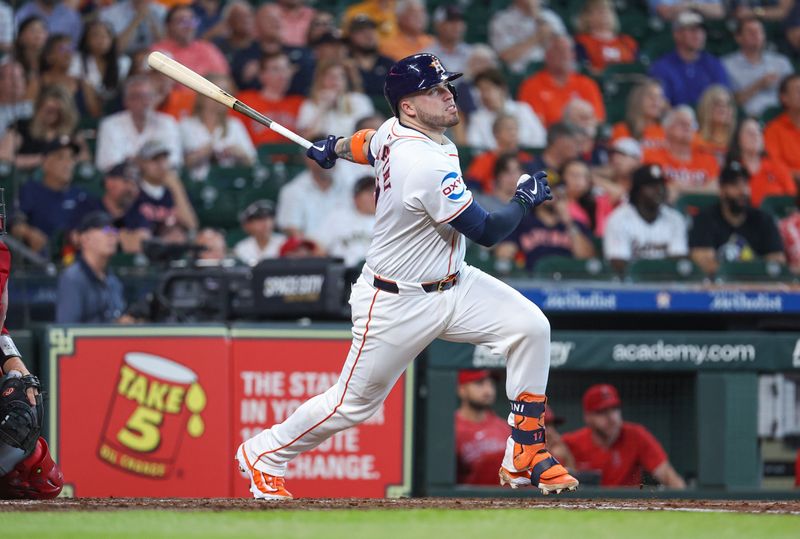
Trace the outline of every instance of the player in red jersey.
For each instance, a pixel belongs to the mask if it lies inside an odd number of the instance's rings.
[[[672,467],[662,446],[644,426],[634,423],[622,421],[621,402],[616,388],[607,384],[598,384],[589,388],[583,396],[584,419],[586,426],[576,431],[563,434],[562,438],[571,451],[575,459],[577,470],[584,471],[601,471],[601,486],[617,487],[638,486],[642,484],[642,472],[646,471],[662,484],[671,488],[685,488],[685,482]]]

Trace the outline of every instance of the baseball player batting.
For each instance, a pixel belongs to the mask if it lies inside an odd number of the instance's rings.
[[[386,76],[384,92],[395,115],[376,130],[361,130],[349,137],[329,136],[308,148],[307,156],[328,169],[340,158],[375,166],[376,223],[365,265],[350,295],[354,337],[340,377],[334,387],[302,404],[290,417],[240,444],[235,456],[240,469],[250,477],[252,495],[259,499],[291,499],[284,480],[287,463],[299,454],[312,449],[336,433],[366,420],[377,410],[409,363],[436,338],[485,346],[508,358],[506,391],[510,404],[511,433],[499,471],[499,483],[513,488],[534,485],[545,494],[577,489],[578,481],[546,450],[544,417],[550,353],[550,325],[540,309],[508,285],[464,263],[465,237],[489,247],[509,236],[528,211],[552,198],[544,172],[521,176],[514,198],[502,209],[488,214],[473,198],[463,180],[456,147],[443,133],[459,122],[454,81],[463,74],[447,71],[436,56],[424,53],[407,57],[395,63]]]

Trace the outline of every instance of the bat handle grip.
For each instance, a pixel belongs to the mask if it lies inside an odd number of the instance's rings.
[[[303,147],[306,149],[310,148],[313,143],[290,130],[278,123],[273,121],[269,127],[274,131]]]

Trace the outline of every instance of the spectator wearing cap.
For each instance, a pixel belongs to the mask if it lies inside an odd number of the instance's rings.
[[[148,0],[122,0],[102,8],[100,12],[100,19],[110,25],[117,37],[119,51],[130,54],[136,51],[148,48],[162,37],[164,30],[164,21],[167,9],[161,3]]]
[[[241,240],[234,246],[233,251],[234,256],[243,263],[249,266],[254,266],[263,260],[268,259],[278,258],[280,249],[285,242],[287,238],[283,235],[274,231],[275,225],[275,217],[274,206],[272,202],[264,199],[253,202],[242,211],[239,218],[242,229],[247,233],[248,237]]]
[[[255,147],[242,121],[237,117],[229,114],[229,108],[205,96],[198,96],[191,116],[184,117],[179,123],[184,151],[184,163],[193,179],[199,181],[206,179],[211,165],[223,167],[244,166],[252,166],[256,161],[257,156]],[[211,75],[207,79],[229,93],[233,93],[232,79],[225,75]]]
[[[794,196],[797,192],[797,185],[793,178],[790,170],[782,163],[765,153],[764,137],[760,123],[752,118],[745,118],[739,125],[735,133],[731,154],[734,159],[741,162],[750,174],[751,202],[754,207],[759,207],[766,196]]]
[[[722,0],[648,0],[647,2],[652,13],[666,21],[673,21],[689,8],[704,17],[710,19],[722,19],[725,15],[725,7]]]
[[[739,47],[737,51],[723,57],[722,61],[730,79],[737,102],[749,116],[758,117],[768,109],[779,105],[778,87],[781,80],[793,72],[793,68],[788,58],[781,54],[766,50],[767,42],[763,23],[757,17],[751,16],[743,19],[738,19],[734,36]]]
[[[766,152],[773,158],[789,168],[796,182],[800,185],[800,74],[792,74],[785,77],[780,83],[779,94],[783,112],[767,124],[764,133]]]
[[[197,38],[198,19],[190,5],[179,5],[171,7],[166,16],[166,37],[152,45],[152,50],[163,52],[190,69],[202,75],[213,73],[230,74],[230,68],[226,59],[216,46],[206,40]]]
[[[551,125],[547,132],[547,146],[534,160],[526,164],[526,171],[533,175],[533,171],[544,170],[548,173],[548,180],[551,185],[557,185],[560,181],[559,172],[566,162],[580,157],[580,149],[585,143],[587,136],[584,130],[572,124],[560,122]]]
[[[155,89],[149,77],[144,74],[127,79],[124,89],[123,100],[125,110],[106,117],[100,122],[97,135],[96,164],[99,170],[105,171],[125,160],[134,157],[144,144],[150,140],[161,140],[170,148],[169,163],[176,168],[182,164],[183,153],[180,133],[176,121],[169,115],[156,111],[156,98]]]
[[[259,78],[261,85],[261,89],[252,89],[241,91],[236,97],[290,130],[297,131],[297,120],[301,106],[304,100],[302,96],[288,93],[292,77],[292,65],[286,53],[281,50],[273,54],[264,55],[259,62],[261,67]],[[276,132],[249,118],[241,117],[243,121],[251,140],[254,145],[277,143],[285,143],[286,139]]]
[[[261,68],[261,60],[264,56],[273,55],[280,52],[284,52],[292,63],[293,76],[288,93],[307,95],[314,67],[314,60],[311,51],[306,47],[296,47],[285,45],[282,40],[282,34],[285,23],[281,17],[280,7],[274,3],[262,3],[256,11],[255,17],[256,35],[257,39],[249,46],[238,51],[233,57],[231,64],[231,68],[235,83],[240,90],[260,88],[259,75]],[[317,12],[315,18],[325,13]]]
[[[341,60],[317,64],[309,96],[301,105],[297,122],[298,131],[305,136],[320,132],[324,133],[353,132],[357,121],[361,118],[375,113],[372,101],[360,91],[360,81],[352,81],[352,73],[348,68],[347,62]]]
[[[669,488],[682,489],[687,485],[670,463],[667,455],[660,443],[643,425],[622,420],[621,401],[616,388],[608,384],[597,384],[588,388],[582,398],[585,427],[575,431],[562,434],[562,439],[574,456],[577,471],[601,472],[600,484],[605,487],[640,487],[643,482],[642,472],[648,472],[661,484]]]
[[[583,62],[595,73],[602,73],[607,65],[632,63],[636,61],[639,46],[631,36],[620,33],[620,24],[612,2],[608,0],[587,0],[578,15],[576,28],[577,32],[575,38],[578,49],[578,58]]]
[[[21,23],[32,17],[39,17],[45,22],[49,34],[63,34],[69,36],[73,46],[77,44],[81,36],[83,24],[79,13],[66,2],[58,0],[31,0],[21,5],[15,15],[15,22],[18,30]]]
[[[499,245],[495,248],[495,258],[501,261],[521,264],[527,271],[534,270],[540,261],[548,257],[560,257],[581,260],[590,259],[596,255],[590,228],[574,218],[570,209],[569,198],[563,185],[553,188],[553,199],[551,203],[538,206],[524,216],[517,228]]]
[[[454,422],[457,465],[457,483],[463,484],[498,485],[497,472],[504,456],[508,439],[511,431],[507,421],[497,415],[493,409],[497,391],[489,370],[461,370],[458,374],[457,394],[460,404],[455,413]]]
[[[511,115],[517,119],[519,141],[526,147],[541,148],[545,146],[546,138],[546,132],[541,122],[528,103],[512,100],[509,95],[507,82],[503,74],[499,70],[489,69],[478,74],[474,79],[474,84],[479,92],[481,105],[469,116],[469,126],[467,130],[467,142],[471,147],[479,149],[497,149],[498,145],[492,132],[494,122],[499,114]]]
[[[153,237],[161,237],[164,232],[177,224],[187,231],[195,231],[198,227],[198,219],[179,176],[168,164],[169,149],[159,141],[148,141],[139,151],[136,161],[140,177],[138,197],[135,204],[140,214],[151,224]]]
[[[428,50],[434,43],[434,37],[425,32],[428,25],[428,15],[423,0],[396,0],[395,9],[397,25],[397,31],[394,35],[382,39],[379,46],[380,53],[396,61],[405,57]]]
[[[449,71],[459,72],[463,73],[466,69],[469,56],[472,46],[464,42],[464,37],[466,30],[466,25],[463,10],[457,5],[440,5],[433,11],[433,21],[436,33],[436,40],[426,51],[438,57]]]
[[[394,61],[378,52],[378,38],[377,23],[366,15],[358,15],[352,19],[347,27],[347,42],[349,46],[349,55],[360,73],[364,93],[372,97],[382,97],[385,78]]]
[[[365,176],[357,180],[353,188],[352,197],[352,204],[344,204],[332,210],[317,228],[308,235],[330,256],[343,259],[348,267],[356,267],[365,260],[372,238],[375,221],[375,181],[374,176]]]
[[[298,236],[291,236],[280,246],[279,255],[280,258],[313,258],[325,256],[318,244],[311,240],[306,238],[302,238]]]
[[[672,22],[672,33],[675,44],[675,49],[661,57],[652,64],[649,71],[650,76],[660,81],[663,87],[665,96],[672,106],[684,104],[694,106],[707,87],[713,84],[719,84],[730,89],[728,76],[721,62],[716,57],[704,50],[706,43],[706,32],[702,15],[695,11],[687,10],[680,13]]]
[[[786,263],[781,237],[773,218],[765,212],[752,207],[750,201],[750,173],[739,161],[730,161],[720,173],[719,190],[719,202],[702,210],[694,219],[689,235],[689,243],[691,258],[706,274],[713,275],[717,272],[720,261],[750,261],[760,258],[770,262]]]
[[[78,252],[75,262],[64,270],[59,276],[58,280],[56,302],[56,324],[96,324],[128,321],[124,314],[125,306],[122,283],[108,266],[111,258],[118,250],[118,232],[108,214],[103,211],[94,211],[83,216],[76,229]]]
[[[660,148],[644,150],[643,163],[660,165],[665,175],[668,189],[668,201],[672,202],[682,193],[716,193],[719,165],[713,155],[698,150],[695,145],[698,126],[694,112],[689,106],[681,105],[668,112],[663,123],[665,138],[664,145]]]
[[[22,241],[35,252],[44,252],[50,243],[58,240],[60,235],[67,227],[77,206],[87,199],[87,193],[71,184],[78,148],[68,136],[64,135],[48,143],[44,148],[41,181],[27,180],[20,189],[18,211],[12,215],[10,231],[13,236]]]
[[[654,79],[647,79],[636,86],[629,92],[627,100],[625,119],[615,124],[612,129],[611,140],[614,141],[621,138],[632,138],[639,142],[643,149],[654,149],[663,146],[665,136],[661,122],[669,107],[664,95],[663,89],[660,82]]]
[[[345,182],[335,174],[334,169],[324,169],[311,160],[305,160],[306,170],[297,175],[280,189],[278,197],[276,216],[276,223],[281,231],[290,236],[305,237],[318,227],[334,209],[341,205],[349,203],[348,197],[349,193]],[[310,140],[318,140],[323,137],[311,136]]]
[[[312,51],[313,56],[316,63],[325,63],[346,61],[347,57],[348,49],[340,30],[334,28],[323,33],[309,41],[309,47]],[[352,66],[348,61],[348,71],[356,72],[355,66]],[[354,81],[360,77],[356,74]],[[348,76],[353,78],[353,73]]]
[[[685,257],[688,255],[687,226],[684,218],[680,213],[666,205],[666,191],[665,176],[659,165],[645,165],[635,170],[632,177],[629,201],[616,208],[609,216],[603,240],[604,258],[610,261],[612,267],[618,274],[624,274],[628,263],[642,259],[664,259]]]
[[[255,13],[251,4],[245,0],[234,0],[226,3],[222,11],[222,20],[225,30],[224,34],[212,39],[212,43],[218,48],[225,58],[229,65],[232,65],[233,59],[236,53],[249,47],[255,42]]]
[[[281,40],[286,45],[296,47],[302,47],[307,45],[307,38],[310,25],[313,18],[316,12],[313,8],[306,6],[304,0],[278,0],[277,5],[280,11],[281,18],[284,22],[281,29]]]
[[[632,182],[632,174],[642,164],[642,155],[641,148],[638,142],[631,138],[621,138],[611,143],[609,150],[609,162],[607,167],[599,167],[592,171],[593,184],[607,195],[611,207],[615,208],[627,200]],[[597,236],[604,236],[604,229],[597,231]]]
[[[576,72],[575,54],[572,40],[567,36],[555,36],[548,44],[545,55],[544,69],[524,80],[519,89],[518,99],[529,104],[547,127],[559,121],[568,102],[575,97],[583,99],[591,104],[599,121],[605,121],[605,109],[599,87],[595,81],[588,77]]]
[[[489,43],[512,73],[523,74],[530,63],[542,61],[546,47],[554,36],[566,36],[568,32],[561,18],[554,12],[541,6],[540,0],[515,0],[508,8],[494,14],[489,23]]]
[[[471,162],[466,172],[465,176],[469,182],[477,183],[480,191],[489,194],[493,193],[495,164],[500,154],[511,154],[516,156],[520,162],[526,164],[531,162],[535,157],[520,148],[519,121],[515,116],[501,113],[496,116],[492,125],[492,133],[495,144],[494,148],[478,155]]]
[[[342,26],[346,28],[352,20],[360,16],[365,16],[376,22],[380,41],[393,36],[397,33],[396,0],[364,0],[348,7],[345,12],[343,17]]]
[[[103,194],[101,198],[89,197],[76,207],[71,224],[70,230],[76,230],[84,216],[95,211],[103,211],[109,215],[113,224],[119,231],[119,238],[122,251],[126,253],[140,253],[142,249],[142,242],[150,238],[153,225],[140,213],[136,203],[139,195],[138,180],[138,170],[131,162],[125,161],[113,167],[105,173],[103,181]]]

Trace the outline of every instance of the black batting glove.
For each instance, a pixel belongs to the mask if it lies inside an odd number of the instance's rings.
[[[329,135],[327,139],[314,142],[312,146],[307,149],[306,156],[318,163],[323,168],[328,169],[333,167],[338,157],[335,151],[336,142],[343,137],[337,137],[334,135]]]
[[[538,171],[532,176],[524,174],[519,178],[516,191],[513,198],[519,201],[527,208],[531,210],[537,206],[553,198],[550,187],[547,180],[547,174],[543,171]]]

